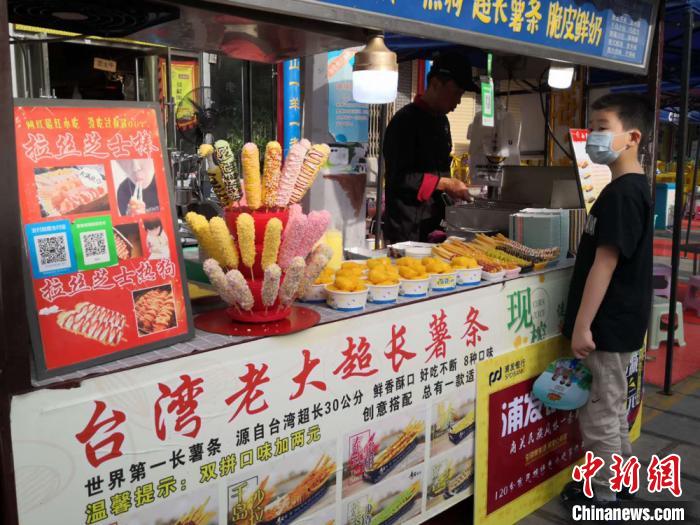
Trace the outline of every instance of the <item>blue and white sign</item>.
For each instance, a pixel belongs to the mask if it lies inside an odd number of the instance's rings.
[[[362,48],[358,47],[328,53],[328,67],[327,71],[329,92],[328,113],[328,128],[330,133],[338,143],[346,143],[351,142],[364,143],[368,142],[369,118],[369,108],[367,104],[355,102],[352,97],[352,73],[355,53]]]
[[[43,278],[77,272],[76,260],[72,238],[70,221],[63,220],[26,225],[27,242],[34,278]]]
[[[570,0],[330,0],[319,0],[319,4],[330,4],[411,21],[425,23],[538,46],[545,48],[636,66],[644,67],[650,42],[650,26],[654,20],[657,3],[652,0],[611,0],[607,5],[614,6],[614,12],[611,8],[598,9],[591,2]],[[435,29],[433,37],[440,38],[439,29]]]
[[[282,145],[285,157],[290,147],[301,139],[301,90],[300,77],[301,63],[300,59],[292,59],[284,62],[283,80],[284,84],[283,89],[283,110],[284,133]]]

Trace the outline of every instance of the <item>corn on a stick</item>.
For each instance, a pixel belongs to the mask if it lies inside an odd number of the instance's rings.
[[[230,146],[228,142],[224,140],[217,140],[214,146],[216,159],[221,170],[223,183],[227,194],[231,202],[239,202],[242,196],[240,181],[236,172],[234,156]]]
[[[243,147],[241,154],[241,161],[245,191],[247,206],[253,210],[259,209],[261,203],[261,190],[260,160],[259,151],[257,145],[253,143],[246,143]]]
[[[280,183],[282,159],[282,148],[278,141],[269,141],[266,147],[262,183],[262,199],[264,207],[274,207],[276,204],[276,200]]]
[[[256,254],[255,241],[255,230],[253,217],[247,213],[242,213],[237,218],[236,223],[238,246],[240,250],[240,258],[244,265],[251,269],[253,268],[255,261]]]
[[[235,298],[235,302],[243,311],[250,311],[254,305],[254,299],[251,291],[243,275],[237,270],[231,270],[226,273],[226,277],[229,288],[229,293]]]
[[[284,279],[280,287],[279,296],[281,306],[289,306],[295,299],[303,278],[306,264],[303,258],[299,257],[295,257],[291,262],[291,263],[285,274]]]
[[[279,251],[282,231],[282,222],[277,218],[271,218],[266,225],[265,233],[262,257],[261,262],[263,269],[267,269],[272,264],[276,263]]]
[[[224,266],[230,269],[234,269],[238,267],[239,262],[238,253],[233,239],[223,218],[217,216],[210,219],[209,224],[213,242],[218,246]]]
[[[261,294],[262,298],[262,302],[265,307],[271,307],[275,302],[277,298],[280,286],[281,270],[279,266],[273,263],[265,269],[263,285]]]

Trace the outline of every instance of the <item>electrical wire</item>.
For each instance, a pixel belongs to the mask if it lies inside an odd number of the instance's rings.
[[[89,38],[88,35],[82,34],[77,35],[46,38],[39,39],[27,38],[12,38],[8,41],[10,45],[39,44],[48,43],[46,44],[63,42],[71,40],[78,40],[82,39]]]
[[[542,74],[540,78],[539,85],[539,96],[541,108],[543,116],[545,122],[545,126],[548,133],[553,140],[560,149],[569,159],[575,163],[575,159],[571,153],[561,144],[555,135],[553,131],[547,118],[544,101],[543,94],[543,81],[546,69]],[[546,149],[546,143],[545,146]]]

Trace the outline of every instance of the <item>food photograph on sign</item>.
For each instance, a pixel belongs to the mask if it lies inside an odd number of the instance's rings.
[[[155,174],[155,167],[152,159],[148,158],[141,159],[112,160],[111,165],[119,212],[120,216],[135,216],[158,212],[160,207]]]
[[[427,510],[435,507],[457,495],[467,491],[471,495],[474,479],[473,439],[469,439],[468,442],[458,448],[456,453],[447,453],[431,460],[429,469],[427,471]]]
[[[475,405],[474,398],[469,396],[465,389],[455,391],[447,397],[431,405],[431,457],[452,449],[474,433],[475,425]]]
[[[405,522],[420,514],[422,505],[423,464],[406,470],[399,475],[387,480],[364,492],[358,497],[348,500],[344,499],[342,523],[346,525],[362,524],[381,525]]]
[[[42,217],[54,217],[96,212],[109,211],[109,202],[105,170],[102,165],[83,165],[76,166],[41,168],[34,168],[34,178]]]
[[[343,497],[346,498],[424,461],[425,441],[425,406],[420,406],[383,420],[378,424],[361,427],[347,435],[343,444],[344,453],[343,476]]]
[[[177,326],[177,319],[176,308],[173,296],[172,286],[170,284],[151,288],[133,291],[132,293],[134,308],[134,314],[138,330],[139,336],[145,336],[171,329]]]
[[[110,525],[219,525],[218,490],[215,485],[191,492],[187,491],[176,497],[176,492],[180,487],[173,485],[173,492],[166,502],[155,505],[150,504],[139,508],[134,511],[128,513],[127,517],[113,522],[106,522]]]
[[[329,506],[334,506],[336,499],[336,464],[335,460],[336,442],[330,441],[306,449],[274,463],[268,464],[254,473],[246,474],[233,478],[227,483],[228,505],[227,513],[229,525],[270,525],[278,523],[300,522],[302,517],[308,518]]]
[[[114,236],[118,259],[121,261],[131,259],[136,259],[144,256],[142,245],[140,228],[138,223],[132,223],[114,226]]]
[[[170,242],[167,234],[160,219],[154,219],[143,222],[146,233],[147,254],[149,259],[170,259]]]

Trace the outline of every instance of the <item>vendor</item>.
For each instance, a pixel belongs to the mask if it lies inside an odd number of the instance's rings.
[[[427,241],[429,234],[438,229],[445,216],[445,205],[441,194],[445,193],[454,199],[471,200],[467,187],[461,180],[450,178],[452,144],[449,121],[446,115],[454,110],[459,104],[465,91],[478,91],[471,75],[471,65],[465,57],[456,53],[443,53],[435,59],[428,76],[428,86],[425,93],[397,112],[388,125],[385,136],[383,150],[386,166],[386,211],[383,228],[385,240],[390,243],[406,241]]]

